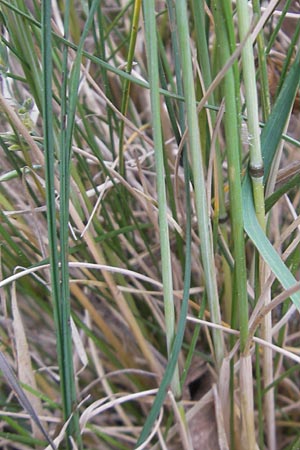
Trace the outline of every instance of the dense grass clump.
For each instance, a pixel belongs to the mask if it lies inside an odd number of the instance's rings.
[[[300,131],[299,126],[300,33],[299,2],[224,0],[108,1],[0,0],[1,22],[0,60],[1,80],[0,103],[0,196],[1,338],[0,361],[1,377],[0,448],[133,449],[297,449],[300,443],[298,428],[299,368],[299,216]]]

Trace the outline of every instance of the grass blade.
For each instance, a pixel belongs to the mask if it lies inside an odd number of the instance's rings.
[[[264,179],[266,181],[270,172],[272,161],[275,155],[285,124],[286,118],[292,106],[299,83],[300,73],[300,52],[298,52],[294,62],[286,78],[276,102],[261,136],[261,143],[264,162]],[[243,185],[244,223],[245,230],[263,258],[269,266],[284,288],[287,289],[297,283],[297,281],[283,262],[280,257],[262,231],[256,218],[253,202],[249,177],[246,175]],[[300,294],[297,292],[290,297],[296,306],[300,311]]]
[[[0,368],[7,382],[16,396],[22,406],[28,413],[43,435],[53,450],[56,450],[56,447],[46,431],[45,430],[40,421],[26,395],[20,385],[13,371],[7,361],[3,353],[0,350]]]

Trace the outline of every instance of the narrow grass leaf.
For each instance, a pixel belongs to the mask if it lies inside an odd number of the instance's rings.
[[[168,355],[170,354],[174,338],[175,320],[175,313],[173,293],[173,282],[169,233],[167,202],[165,180],[164,155],[164,149],[161,125],[160,100],[159,95],[158,46],[157,46],[155,6],[155,1],[149,0],[143,2],[143,10],[145,21],[145,31],[147,47],[147,55],[149,76],[152,117],[153,135],[155,151],[156,179],[158,206],[159,232],[159,237],[161,249],[161,258],[164,301],[164,309],[166,328],[166,336]],[[180,396],[180,388],[178,367],[176,367],[171,385],[176,398]]]
[[[131,73],[133,64],[134,53],[135,49],[137,36],[138,32],[138,27],[141,5],[141,0],[136,0],[134,3],[134,7],[132,21],[130,38],[129,49],[127,58],[126,71],[127,73]],[[119,150],[119,164],[121,177],[125,175],[125,169],[123,149],[124,141],[124,128],[125,124],[123,120],[120,125]],[[127,79],[124,80],[123,88],[121,110],[122,114],[126,116],[130,97],[129,98],[130,88],[130,81]]]
[[[94,0],[89,10],[88,15],[81,37],[72,71],[70,76],[69,93],[69,101],[66,100],[66,90],[67,86],[64,83],[62,88],[63,112],[66,116],[62,118],[60,162],[60,242],[61,250],[60,254],[61,268],[60,301],[59,305],[60,309],[59,315],[62,339],[61,344],[61,350],[63,357],[63,363],[61,369],[65,415],[65,421],[71,416],[74,404],[76,401],[76,395],[70,322],[70,301],[69,278],[69,222],[70,176],[71,150],[72,146],[75,117],[78,98],[78,90],[80,78],[80,72],[83,46],[92,23],[93,19],[99,0]],[[77,441],[80,446],[80,436],[78,422],[78,415],[75,413],[67,430],[68,434],[75,432]],[[70,4],[69,0],[66,4],[65,34],[68,32],[70,10]],[[64,77],[67,77],[67,57],[65,51],[64,56]],[[66,129],[64,126],[64,120],[66,120]]]
[[[6,359],[3,353],[0,350],[0,368],[6,381],[7,382],[19,401],[21,405],[28,413],[43,435],[53,450],[56,450],[56,447],[46,431],[42,425],[36,413],[22,388],[21,387],[14,373]]]
[[[300,183],[300,175],[298,172],[296,175],[291,178],[287,181],[271,195],[266,199],[265,203],[265,207],[267,212],[277,203],[280,198],[290,190],[296,187],[299,187]]]
[[[300,52],[299,50],[286,78],[273,108],[270,116],[261,134],[261,144],[264,163],[264,180],[266,183],[271,167],[271,165],[284,129],[289,112],[291,108],[299,85],[300,75]]]

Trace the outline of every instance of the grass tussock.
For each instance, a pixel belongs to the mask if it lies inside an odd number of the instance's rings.
[[[216,0],[170,1],[79,1],[0,0],[1,35],[0,48],[0,150],[1,154],[0,195],[1,341],[0,447],[4,449],[58,448],[107,449],[296,449],[299,445],[299,284],[299,125],[299,1],[274,2]]]

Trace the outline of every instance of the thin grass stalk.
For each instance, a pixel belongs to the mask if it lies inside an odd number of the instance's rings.
[[[51,282],[53,305],[54,305],[53,312],[56,331],[56,342],[60,375],[63,379],[62,372],[63,361],[62,348],[62,343],[63,339],[61,325],[60,296],[59,256],[57,251],[58,247],[58,242],[56,230],[56,215],[54,175],[55,165],[53,129],[52,92],[52,59],[51,36],[51,1],[43,1],[42,6],[42,56],[43,78],[43,127],[44,137],[45,159],[46,198],[47,210],[47,216],[50,268]],[[62,393],[64,411],[66,410],[63,390]]]
[[[205,89],[208,89],[212,81],[209,52],[209,43],[208,45],[205,24],[205,13],[204,0],[193,0],[192,5],[195,24],[195,33],[197,48],[197,54],[198,56]],[[214,188],[214,219],[216,222],[220,220],[220,229],[226,243],[228,240],[228,229],[226,221],[227,217],[224,192],[224,181],[221,157],[220,148],[217,138],[214,143],[215,147],[215,156],[214,163],[215,167]],[[222,252],[222,266],[224,274],[224,296],[225,320],[230,324],[231,316],[231,297],[232,288],[231,271],[225,257]],[[217,118],[216,111],[211,108],[210,113],[212,128],[215,129]],[[216,105],[214,92],[212,92],[208,100],[209,104],[215,107]]]
[[[270,172],[271,165],[278,147],[284,127],[292,105],[299,82],[299,63],[300,55],[298,51],[294,62],[288,74],[268,120],[262,133],[261,140],[261,145],[265,163],[264,178],[266,181]],[[243,186],[244,194],[244,207],[245,229],[262,256],[284,287],[293,286],[296,282],[292,274],[282,262],[278,255],[270,243],[261,229],[255,215],[251,196],[249,179],[246,175],[246,179]],[[294,295],[290,296],[299,309],[299,297]]]
[[[95,45],[101,59],[105,61],[106,59],[105,37],[106,31],[104,24],[105,24],[105,18],[100,4],[98,10],[98,22],[93,24],[94,29],[95,41]],[[117,158],[116,157],[114,134],[114,129],[113,124],[116,123],[116,118],[114,113],[108,104],[106,105],[107,117],[110,139],[110,147],[113,159]],[[101,68],[101,72],[103,83],[105,87],[105,94],[109,99],[113,99],[112,98],[111,90],[107,71]],[[96,30],[97,25],[99,32],[99,38],[98,38]]]
[[[129,46],[126,66],[125,71],[130,74],[132,69],[135,49],[138,30],[139,19],[140,15],[141,5],[141,0],[135,0],[132,20]],[[119,140],[119,168],[121,176],[124,177],[126,168],[125,166],[123,150],[124,144],[124,132],[125,122],[121,121],[120,125]],[[128,79],[124,79],[123,86],[122,100],[121,107],[121,112],[125,117],[127,113],[130,95],[130,82]]]
[[[69,276],[69,212],[70,182],[70,166],[71,148],[73,136],[73,122],[72,114],[75,109],[70,111],[72,103],[72,97],[78,93],[67,92],[68,84],[68,49],[64,45],[62,59],[62,77],[61,100],[61,123],[59,159],[60,163],[60,209],[59,213],[60,221],[60,258],[61,272],[60,295],[61,321],[62,336],[63,372],[61,380],[65,406],[64,411],[64,419],[67,420],[73,415],[70,425],[67,429],[67,434],[74,435],[75,441],[80,449],[82,445],[81,442],[78,418],[78,412],[73,410],[76,403],[76,397],[75,378],[73,362],[73,356],[72,337],[70,323],[71,312],[70,299]],[[64,35],[67,40],[69,33],[70,1],[66,0],[64,15]],[[67,446],[71,445],[68,438]]]
[[[71,76],[68,92],[67,87],[66,80],[68,76],[68,63],[66,49],[64,50],[63,61],[63,79],[61,96],[62,98],[62,118],[60,158],[60,254],[61,274],[60,297],[62,340],[63,368],[63,377],[62,382],[65,407],[65,421],[73,414],[72,419],[68,428],[70,434],[74,434],[75,441],[80,449],[82,446],[78,418],[78,412],[74,411],[76,400],[75,377],[73,363],[73,358],[72,337],[70,323],[71,312],[70,299],[69,276],[69,213],[70,191],[70,171],[71,151],[73,139],[73,133],[80,73],[80,69],[83,45],[86,37],[89,30],[98,4],[98,0],[94,0],[91,5],[88,17],[83,30]],[[67,0],[65,11],[65,21],[64,28],[65,36],[68,36],[69,30],[70,2]]]
[[[161,87],[168,89],[168,82],[173,87],[173,91],[177,91],[173,79],[173,74],[169,65],[166,52],[163,46],[162,39],[158,33],[158,41],[160,52],[159,67]],[[175,194],[171,177],[170,169],[168,165],[168,151],[166,151],[164,156],[166,175],[166,184],[167,196],[169,200],[169,204],[174,220],[178,223],[178,217],[176,207]],[[175,139],[176,139],[178,146],[180,145],[180,134],[177,123],[177,119],[174,104],[169,97],[165,97],[165,101],[169,119],[171,124]],[[184,269],[184,251],[182,238],[176,230],[175,238],[176,240],[176,254],[179,258],[182,266]],[[176,66],[176,51],[173,52]],[[179,102],[179,108],[182,108],[182,102]],[[174,40],[172,37],[172,43],[174,46]]]
[[[184,290],[183,302],[179,326],[178,335],[180,335],[180,327],[183,331],[187,312],[187,306],[191,275],[191,206],[190,183],[190,173],[188,153],[187,145],[184,145],[183,150],[183,161],[185,185],[186,213],[186,240]],[[180,54],[176,29],[176,18],[173,1],[169,0],[167,4],[169,16],[173,49],[177,89],[178,94],[182,96],[183,94],[183,89],[181,75],[181,67]],[[193,446],[192,440],[189,432],[184,410],[183,405],[179,403],[179,409],[181,416],[183,426],[186,431],[189,442],[189,448],[192,450]],[[179,104],[179,123],[182,136],[186,129],[184,105],[181,101]],[[181,379],[181,388],[182,390],[183,383],[184,373]],[[185,369],[187,372],[189,366],[185,365]],[[195,332],[195,337],[198,335]],[[190,359],[189,364],[192,363]]]
[[[155,4],[154,0],[143,1],[143,12],[144,16],[149,79],[152,115],[153,136],[155,151],[156,174],[160,238],[163,287],[166,328],[166,335],[168,354],[170,356],[171,350],[175,335],[175,313],[173,293],[173,286],[171,262],[169,232],[167,214],[167,205],[165,181],[165,173],[163,151],[164,153],[160,114],[160,110],[158,58],[158,51],[156,29]],[[172,390],[177,400],[181,394],[178,365],[175,369],[171,385]]]
[[[261,99],[263,120],[266,121],[270,113],[271,109],[269,86],[267,69],[267,65],[265,49],[265,43],[263,30],[261,30],[257,37],[256,42],[257,42],[259,74],[259,77],[261,86],[260,90],[261,94]],[[259,0],[253,0],[253,12],[259,19],[261,15],[260,3]]]
[[[66,176],[66,160],[65,156],[66,150],[66,125],[68,106],[67,94],[68,75],[69,77],[68,68],[68,48],[64,45],[62,55],[62,82],[60,96],[61,100],[60,121],[61,125],[60,140],[60,151],[59,158],[61,163],[60,166],[60,190],[61,194],[60,205],[60,223],[61,229],[60,231],[61,259],[65,257],[68,262],[68,228],[67,231],[67,238],[65,235],[64,216],[68,216],[68,205],[67,207],[67,211],[64,211],[66,202],[64,194],[68,196],[69,188],[67,185],[67,192],[65,192],[66,184],[68,184],[68,176]],[[64,17],[64,36],[67,40],[69,36],[69,25],[70,5],[70,1],[67,0],[65,4]],[[62,282],[61,293],[63,301],[67,301],[69,304],[69,294],[68,290],[69,282],[68,278]],[[63,327],[64,320],[62,317],[61,322],[61,326]],[[63,386],[65,381],[64,376],[61,381]],[[65,420],[68,420],[68,413],[66,412]],[[68,274],[62,275],[63,279]],[[65,274],[65,270],[62,272]]]
[[[189,270],[191,270],[190,252],[191,240],[191,210],[190,179],[190,171],[188,153],[188,148],[186,144],[183,145],[183,160],[185,184],[186,210],[186,244],[185,267],[185,280],[184,285],[188,294],[187,286],[190,281],[190,275]],[[181,72],[181,67],[180,54],[176,29],[176,18],[174,4],[173,0],[167,0],[167,5],[170,25],[172,45],[177,91],[180,96],[183,96],[183,90]],[[189,368],[191,364],[198,336],[200,331],[200,327],[196,327],[193,335],[193,339],[181,378],[181,386],[183,387]],[[179,124],[182,137],[186,129],[184,102],[179,102],[178,106],[179,110]],[[203,298],[199,314],[202,316],[205,308],[205,301]],[[180,140],[178,140],[178,145],[180,144]]]
[[[196,350],[196,346],[198,341],[201,328],[201,324],[196,324],[193,334],[191,342],[189,346],[189,350],[186,359],[184,368],[182,373],[181,380],[181,385],[183,386],[186,380],[188,373],[188,371],[192,363],[192,360],[194,356]],[[204,316],[206,306],[206,302],[205,293],[197,316],[198,319],[202,320]]]
[[[178,36],[182,69],[182,77],[187,115],[187,120],[189,144],[192,160],[193,174],[195,197],[196,211],[198,222],[202,260],[205,277],[205,284],[211,315],[211,320],[215,323],[220,323],[221,319],[220,314],[216,275],[210,218],[210,210],[207,202],[203,163],[197,111],[191,54],[187,10],[187,5],[185,0],[177,0],[175,6],[176,18],[178,30]],[[223,336],[219,330],[214,330],[213,335],[215,355],[217,367],[220,369],[224,355],[224,347]]]
[[[236,81],[233,69],[230,68],[225,75],[224,80],[223,88],[225,99],[225,108],[226,112],[224,116],[226,142],[227,150],[229,181],[230,208],[232,228],[232,234],[234,237],[234,244],[235,276],[238,304],[240,312],[240,328],[241,350],[243,353],[247,341],[248,331],[248,301],[246,284],[247,280],[246,271],[244,240],[243,227],[241,177],[241,164],[238,111],[235,96],[236,89],[235,85]],[[218,0],[214,0],[215,24],[217,43],[219,50],[220,62],[223,66],[230,57],[230,51],[227,36],[226,25],[223,19],[223,5]]]
[[[278,22],[271,35],[268,40],[268,42],[265,50],[266,54],[267,55],[268,55],[274,45],[277,36],[282,26],[282,24],[288,11],[293,0],[286,0],[286,1],[283,6]],[[276,1],[275,2],[274,9],[276,8]]]
[[[254,450],[256,445],[254,423],[252,366],[251,357],[247,349],[248,327],[248,308],[247,281],[243,224],[243,211],[241,177],[241,162],[239,128],[239,118],[240,112],[237,108],[236,94],[239,79],[235,76],[234,68],[230,68],[224,78],[223,89],[225,100],[225,114],[224,119],[227,153],[229,184],[230,208],[232,231],[234,242],[233,254],[235,263],[234,269],[235,291],[234,305],[238,308],[239,314],[241,358],[240,378],[242,429],[242,440],[245,448]],[[219,53],[220,63],[224,66],[230,57],[232,44],[228,38],[231,34],[229,30],[233,28],[231,6],[229,2],[214,0],[213,5],[217,46]],[[226,13],[227,21],[224,21],[224,9]]]
[[[187,204],[186,211],[186,253],[185,266],[184,283],[182,304],[178,324],[177,332],[172,349],[172,352],[168,363],[156,397],[137,443],[137,446],[141,445],[146,439],[150,432],[155,420],[159,413],[163,403],[175,369],[177,364],[179,354],[182,345],[185,329],[186,319],[188,311],[191,274],[191,216],[192,218],[190,199],[190,190],[188,157],[187,152],[184,156],[185,185],[186,203]],[[201,306],[199,314],[202,318],[205,308],[205,299]],[[194,344],[196,346],[197,332],[194,333]],[[180,404],[180,410],[183,417],[183,410]],[[186,374],[183,374],[182,385]],[[190,352],[190,358],[192,358],[192,354]],[[187,364],[184,369],[187,370]]]
[[[294,55],[298,45],[299,39],[300,28],[300,24],[298,20],[295,31],[290,41],[290,44],[285,57],[280,76],[280,79],[277,87],[277,91],[275,95],[279,93],[287,74],[289,68],[293,60]]]

